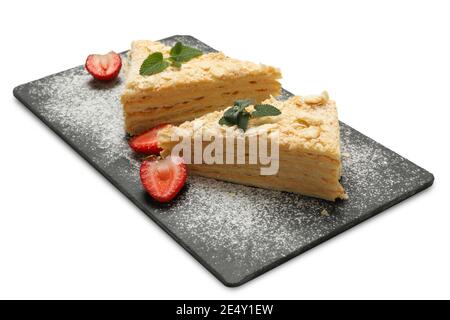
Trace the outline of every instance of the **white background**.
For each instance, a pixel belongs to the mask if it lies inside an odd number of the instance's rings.
[[[0,128],[1,132],[0,221],[0,298],[236,298],[450,298],[450,261],[449,162],[450,8],[447,1],[311,1],[306,4],[299,1],[105,1],[16,1],[0,1],[1,66],[0,71]],[[175,34],[190,34],[233,57],[276,65],[282,69],[284,87],[297,94],[319,93],[325,88],[338,103],[340,119],[433,173],[437,179],[433,187],[353,229],[239,288],[226,288],[63,142],[14,99],[11,92],[14,86],[82,64],[89,53],[126,50],[133,39],[158,39]]]

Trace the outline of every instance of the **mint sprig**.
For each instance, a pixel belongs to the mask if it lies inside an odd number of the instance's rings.
[[[251,102],[247,100],[239,100],[235,102],[233,107],[228,109],[224,112],[223,118],[229,123],[236,124],[239,122],[239,117],[248,113],[245,109]]]
[[[251,104],[251,100],[238,100],[234,102],[234,106],[228,109],[224,112],[223,116],[219,121],[219,125],[224,125],[231,126],[236,125],[242,130],[246,131],[250,118],[258,118],[266,116],[276,116],[282,113],[281,111],[272,105],[268,104],[260,104],[254,106],[255,110],[251,113],[250,113],[244,109]]]
[[[154,53],[149,55],[144,61],[140,68],[139,74],[144,75],[151,75],[159,73],[166,69],[169,65],[169,61],[168,63],[163,57],[162,53],[160,52],[156,52]]]
[[[202,55],[202,53],[200,50],[184,45],[180,42],[177,42],[175,46],[171,48],[170,55],[171,55],[169,59],[174,62],[179,63],[187,62],[192,59]]]
[[[159,73],[163,71],[171,65],[177,68],[181,68],[182,63],[188,62],[192,59],[202,55],[202,52],[199,50],[182,44],[181,42],[177,42],[174,47],[171,48],[170,53],[170,57],[166,59],[162,56],[164,55],[160,52],[156,52],[151,54],[145,59],[140,68],[139,74],[143,76],[147,76]]]
[[[259,118],[259,117],[270,116],[276,116],[282,113],[281,112],[281,111],[275,107],[269,104],[260,104],[262,105],[257,105],[255,106],[255,110],[252,114],[252,117]]]

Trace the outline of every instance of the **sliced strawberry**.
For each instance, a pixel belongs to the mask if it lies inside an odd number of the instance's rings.
[[[170,156],[164,159],[160,159],[144,160],[141,165],[140,174],[141,181],[144,187],[151,196],[156,200],[160,202],[168,202],[175,197],[185,184],[187,176],[187,170],[186,165],[181,157],[174,156]]]
[[[158,147],[157,140],[157,133],[162,129],[168,126],[168,124],[162,124],[152,128],[144,133],[131,139],[129,142],[130,147],[135,151],[140,153],[153,154],[158,154],[162,150]]]
[[[102,81],[106,81],[110,80],[115,79],[118,75],[122,66],[122,61],[120,55],[112,51],[107,54],[103,55],[95,54],[88,55],[85,65],[86,70],[95,78]]]

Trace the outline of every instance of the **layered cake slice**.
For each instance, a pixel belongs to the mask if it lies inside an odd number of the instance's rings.
[[[232,104],[235,100],[243,98],[250,98],[257,102],[261,101],[272,95],[278,95],[280,91],[280,84],[278,80],[281,76],[279,70],[273,67],[230,58],[221,53],[213,53],[203,54],[181,64],[171,64],[162,71],[149,75],[142,75],[142,64],[150,55],[161,52],[165,60],[169,61],[173,49],[159,42],[145,41],[134,41],[128,56],[128,61],[125,65],[126,84],[121,99],[124,108],[126,131],[132,135],[139,134],[150,128],[162,123],[179,123],[196,118],[206,113],[223,109]]]
[[[184,158],[191,172],[203,176],[251,186],[292,192],[333,201],[348,198],[340,182],[341,164],[339,126],[335,102],[328,99],[328,95],[325,91],[322,95],[305,97],[295,96],[283,102],[270,97],[259,105],[250,105],[244,101],[238,101],[232,106],[223,111],[216,111],[177,126],[170,126],[160,130],[157,137],[162,156],[179,155]]]

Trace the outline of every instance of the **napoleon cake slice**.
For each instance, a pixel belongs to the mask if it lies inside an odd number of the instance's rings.
[[[267,99],[261,104],[273,106],[282,112],[275,116],[250,117],[245,132],[237,126],[224,125],[222,121],[226,110],[209,113],[192,121],[186,122],[178,126],[170,126],[158,132],[158,144],[162,148],[162,157],[169,156],[182,141],[191,141],[191,149],[181,149],[180,155],[186,159],[190,172],[203,176],[250,186],[286,191],[333,201],[347,198],[343,188],[339,181],[341,176],[341,162],[339,124],[335,102],[328,99],[328,95],[325,91],[322,95],[306,97],[295,96],[285,101],[279,101],[274,98]],[[272,150],[272,160],[278,160],[278,170],[269,175],[263,174],[261,168],[269,166],[258,161],[251,155],[249,141],[254,137],[268,137],[266,149]],[[217,145],[226,146],[221,151],[216,148],[214,153],[216,157],[214,163],[207,162],[203,157],[201,163],[195,160],[195,144],[198,140],[202,141],[201,146],[204,152],[212,140],[222,142]],[[240,160],[237,149],[238,141],[245,141],[246,147]],[[274,156],[273,149],[269,146],[274,140],[278,145],[278,154]],[[249,105],[244,109],[249,113],[255,110],[255,106]],[[231,153],[234,160],[231,164],[225,159]],[[234,142],[229,143],[230,136]]]
[[[224,109],[238,99],[249,98],[259,102],[273,95],[280,95],[281,86],[278,81],[281,77],[280,71],[273,67],[230,58],[221,53],[207,53],[186,62],[179,67],[171,65],[160,73],[149,75],[140,75],[140,69],[143,62],[151,53],[161,52],[165,58],[169,57],[171,48],[159,42],[142,40],[133,42],[127,59],[125,88],[121,98],[124,110],[126,131],[132,135],[139,134],[161,123],[169,123],[178,124],[195,118],[212,111]]]

